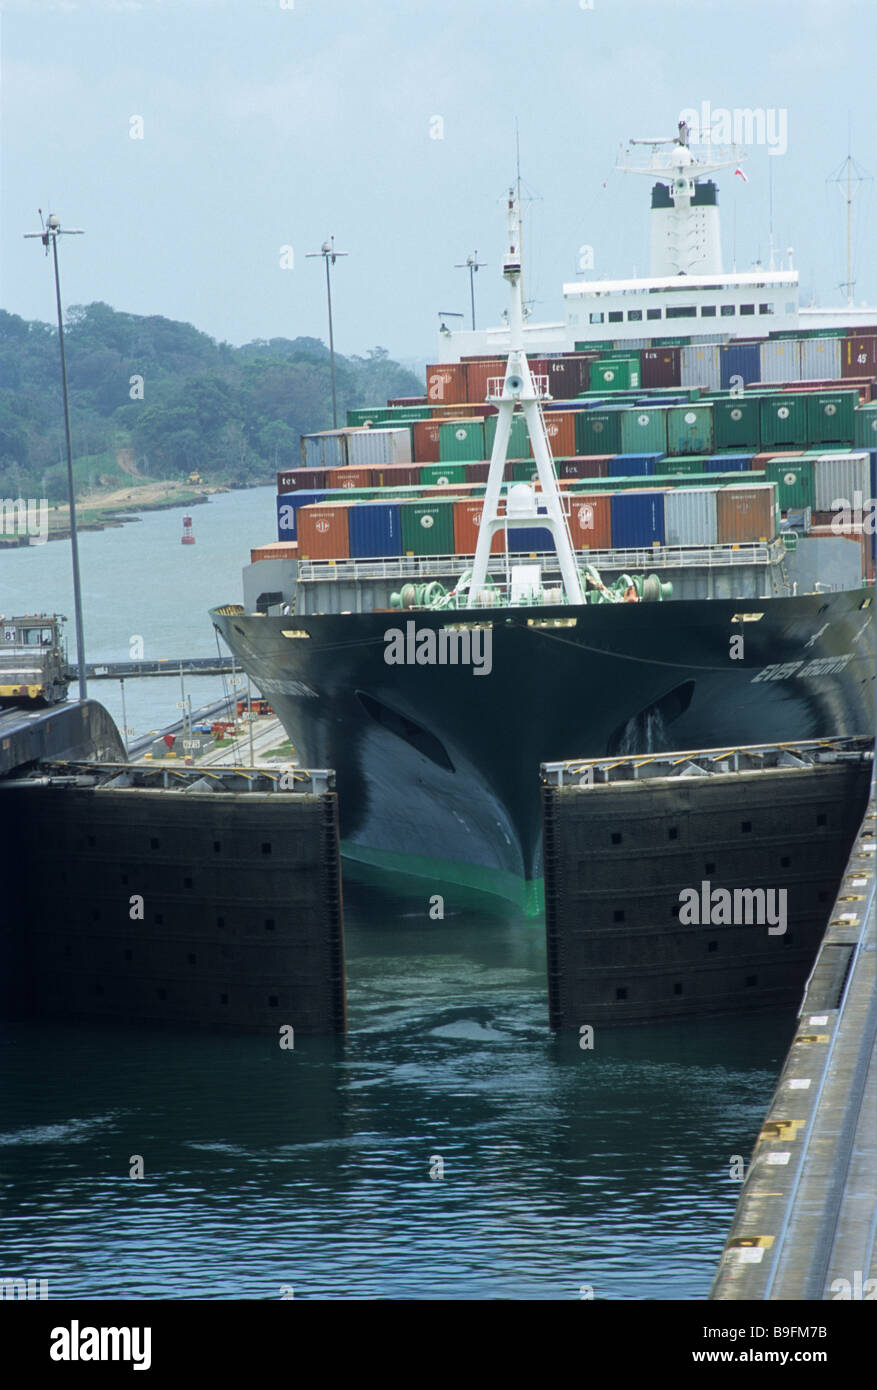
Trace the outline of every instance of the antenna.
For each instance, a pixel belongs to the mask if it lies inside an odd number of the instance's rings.
[[[852,210],[853,200],[861,185],[867,182],[873,182],[873,177],[867,174],[852,157],[848,143],[848,154],[834,175],[829,178],[827,182],[845,186],[846,219],[846,278],[845,285],[848,307],[853,307],[854,301],[853,292],[854,286],[852,240]]]

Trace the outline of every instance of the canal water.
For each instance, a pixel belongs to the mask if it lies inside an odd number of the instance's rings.
[[[748,1159],[793,1030],[793,1014],[598,1031],[591,1050],[547,1031],[544,924],[487,897],[446,894],[444,921],[430,920],[426,893],[345,881],[349,1032],[345,1040],[296,1039],[291,1051],[272,1038],[213,1037],[132,1027],[6,1023],[0,1031],[0,1200],[4,1233],[3,1276],[49,1280],[49,1298],[336,1298],[697,1300],[706,1297],[739,1191],[736,1158]],[[120,529],[81,537],[89,659],[125,659],[132,636],[142,636],[145,656],[208,655],[216,648],[206,609],[238,599],[249,547],[272,536],[273,494],[261,489],[221,496],[193,511],[197,546],[180,546],[181,512],[158,512]],[[68,545],[53,543],[0,556],[0,611],[71,611]],[[141,733],[177,717],[178,681],[126,682],[127,723]],[[222,692],[219,681],[186,681],[194,705]],[[119,713],[118,687],[102,681],[90,692]]]

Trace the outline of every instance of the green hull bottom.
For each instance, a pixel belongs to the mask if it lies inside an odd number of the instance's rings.
[[[456,861],[371,849],[343,840],[340,846],[342,856],[350,863],[386,873],[403,875],[421,880],[426,879],[437,888],[448,883],[504,899],[510,902],[528,918],[534,918],[544,914],[544,879],[528,881],[508,872]]]

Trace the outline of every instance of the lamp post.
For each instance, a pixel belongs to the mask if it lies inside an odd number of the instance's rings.
[[[333,428],[337,430],[337,413],[335,367],[330,267],[339,256],[345,256],[349,253],[338,253],[334,247],[334,235],[323,243],[319,252],[315,253],[307,253],[307,258],[323,257],[325,263],[328,307],[330,362],[332,397]]]
[[[456,264],[454,268],[468,268],[470,281],[471,319],[472,330],[475,331],[475,308],[474,285],[474,275],[480,268],[485,267],[487,263],[480,263],[477,259],[477,249],[473,255],[468,256],[465,262]]]
[[[83,235],[82,229],[61,229],[59,217],[50,213],[40,233],[24,234],[26,238],[40,238],[48,254],[50,244],[53,255],[61,367],[67,461],[67,469],[76,634],[79,694],[79,699],[85,702],[87,695],[84,638],[78,546],[67,375],[60,288],[57,242],[60,235]]]

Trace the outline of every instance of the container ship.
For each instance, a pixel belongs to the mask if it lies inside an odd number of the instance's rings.
[[[580,282],[564,288],[565,322],[531,326],[523,314],[519,193],[510,189],[504,273],[510,304],[507,324],[481,334],[441,330],[439,360],[427,370],[426,395],[348,414],[347,427],[302,438],[302,467],[278,474],[277,541],[254,549],[244,575],[244,601],[212,609],[215,627],[284,724],[302,764],[335,768],[344,855],[367,866],[498,893],[534,913],[542,904],[539,764],[570,758],[869,734],[874,710],[874,539],[862,506],[873,495],[877,452],[877,328],[858,311],[799,311],[795,270],[722,274],[714,172],[741,160],[739,150],[694,156],[685,124],[671,140],[646,142],[652,189],[651,276],[645,280]],[[688,335],[661,336],[667,319],[688,319]]]

